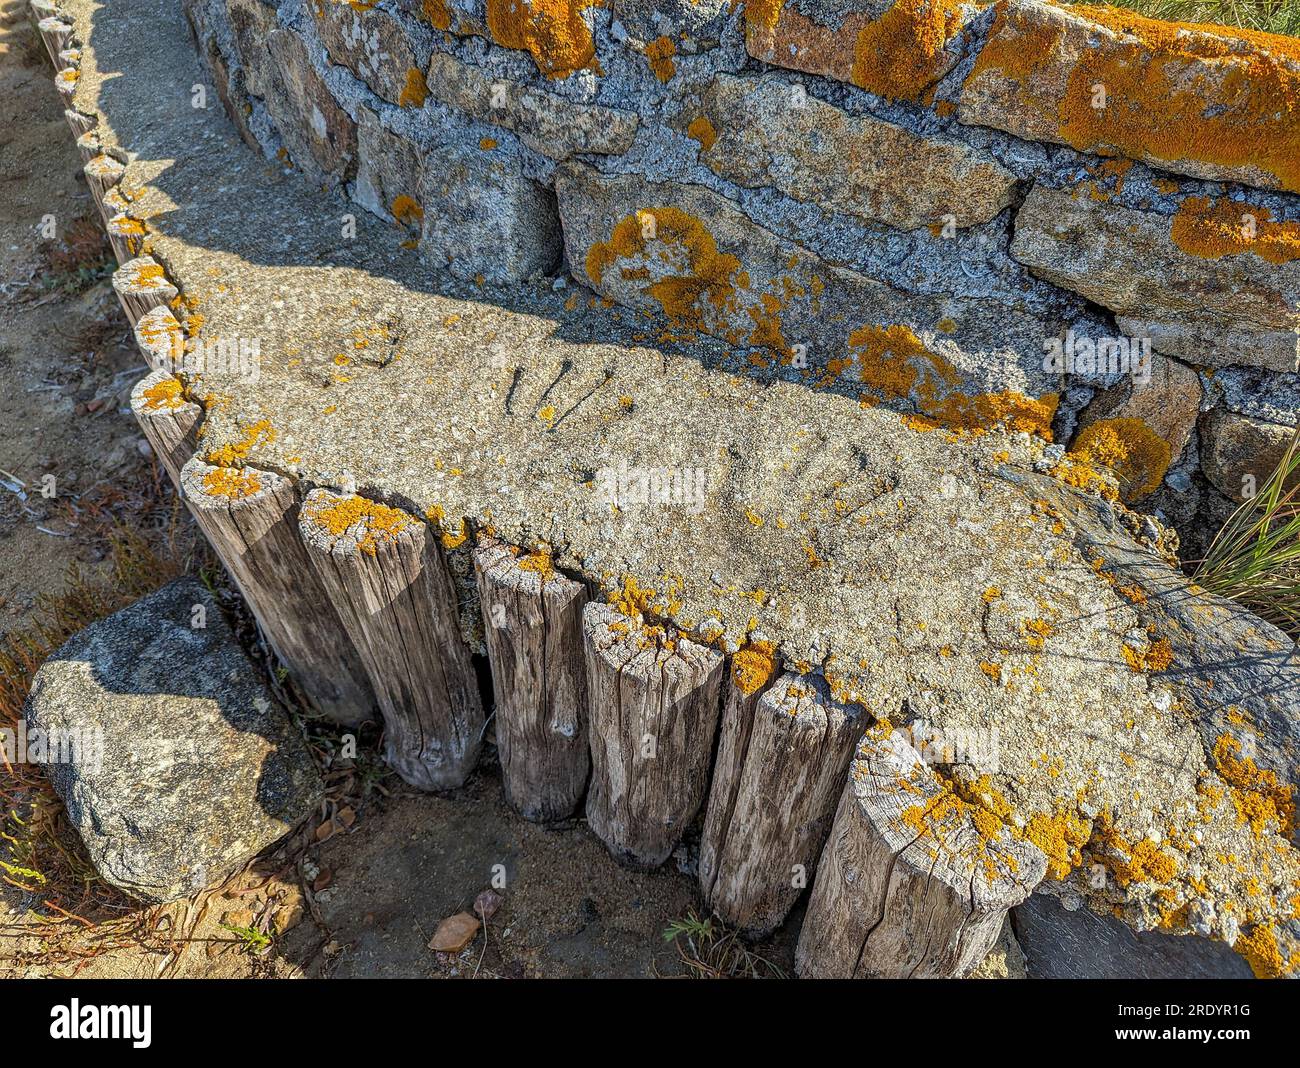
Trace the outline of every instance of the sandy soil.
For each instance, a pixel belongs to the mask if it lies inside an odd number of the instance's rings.
[[[54,890],[33,894],[0,882],[0,976],[634,976],[681,973],[674,949],[661,938],[664,927],[698,905],[694,878],[675,870],[642,875],[619,868],[579,822],[551,830],[529,824],[505,809],[491,753],[469,786],[449,797],[413,794],[390,777],[368,795],[356,774],[336,778],[330,807],[345,818],[308,828],[273,855],[198,898],[142,910],[120,901],[79,922],[38,923]],[[27,20],[25,0],[0,0],[0,390],[0,636],[31,623],[40,595],[62,591],[74,564],[92,577],[106,567],[105,515],[131,523],[131,503],[168,492],[125,405],[141,364],[106,279],[58,288],[40,223],[53,214],[60,247],[74,222],[94,211],[38,38]],[[458,958],[437,954],[427,946],[440,920],[471,905],[495,880],[503,899],[499,912]],[[788,929],[763,951],[785,968],[790,964],[791,938]],[[230,928],[268,931],[271,945],[263,950]],[[54,497],[40,495],[47,475],[54,476]]]

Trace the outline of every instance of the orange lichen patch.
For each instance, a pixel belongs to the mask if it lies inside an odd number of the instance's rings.
[[[489,137],[484,137],[480,139],[479,146],[482,151],[491,151],[498,147],[498,143],[496,139]]]
[[[209,451],[205,457],[207,462],[218,467],[234,467],[256,447],[274,442],[277,432],[268,420],[262,419],[249,426],[240,441]]]
[[[203,488],[208,495],[238,500],[246,498],[258,492],[263,485],[256,469],[220,467],[210,470],[203,476]]]
[[[635,620],[641,619],[657,596],[654,590],[640,586],[636,578],[630,575],[625,577],[621,588],[610,591],[607,596],[607,603],[618,612]]]
[[[717,138],[717,133],[709,117],[701,115],[692,120],[686,129],[689,136],[699,142],[705,151],[711,149]]]
[[[111,219],[109,224],[114,231],[121,235],[132,235],[143,236],[147,233],[143,221],[124,215],[116,215]]]
[[[886,401],[914,403],[922,415],[951,430],[976,432],[999,427],[1032,433],[1049,440],[1058,397],[1054,393],[1035,399],[1011,390],[971,396],[961,391],[962,376],[946,358],[929,350],[909,326],[896,324],[887,326],[867,325],[852,332],[848,339],[849,350],[862,382]]]
[[[1142,652],[1126,644],[1122,648],[1124,658],[1131,671],[1137,673],[1158,673],[1168,670],[1173,660],[1172,648],[1167,639],[1160,638],[1154,641]]]
[[[1048,858],[1047,871],[1050,877],[1057,880],[1063,879],[1082,862],[1082,848],[1090,839],[1092,832],[1092,824],[1077,813],[1062,807],[1054,815],[1036,814],[1028,820],[1023,831],[1023,838],[1039,847]]]
[[[539,549],[520,557],[517,562],[520,570],[536,573],[539,577],[541,584],[544,585],[556,578],[557,574],[551,554],[547,551]]]
[[[1068,454],[1048,472],[1051,476],[1066,485],[1079,489],[1096,493],[1110,501],[1118,498],[1118,494],[1112,482],[1099,473],[1089,460],[1082,456]]]
[[[590,65],[595,57],[595,43],[582,13],[587,7],[598,6],[604,0],[487,0],[487,23],[492,39],[504,47],[528,51],[541,72],[551,78],[563,78]]]
[[[1171,225],[1171,239],[1183,251],[1202,258],[1213,259],[1250,252],[1270,263],[1281,265],[1300,259],[1300,222],[1276,223],[1270,209],[1223,198],[1189,197],[1182,204]]]
[[[1021,621],[1021,629],[1026,641],[1027,646],[1034,651],[1040,651],[1044,648],[1046,639],[1055,633],[1055,628],[1048,620],[1038,618]]]
[[[1180,869],[1176,857],[1164,852],[1157,843],[1146,838],[1131,844],[1116,830],[1109,816],[1103,814],[1100,820],[1100,843],[1105,847],[1096,854],[1122,888],[1136,882],[1170,883],[1177,875]]]
[[[1087,426],[1076,439],[1070,453],[1088,462],[1103,464],[1115,472],[1126,501],[1133,502],[1143,499],[1159,487],[1172,461],[1172,447],[1140,418],[1120,418],[1098,421]]]
[[[418,68],[408,68],[406,75],[405,83],[398,100],[399,106],[406,107],[422,107],[427,99],[428,89],[423,73]]]
[[[1252,757],[1242,755],[1240,741],[1226,732],[1217,739],[1211,753],[1216,772],[1228,786],[1239,823],[1249,824],[1257,837],[1274,828],[1284,836],[1289,836],[1296,826],[1296,808],[1291,785],[1281,783],[1273,771],[1259,768]]]
[[[878,95],[892,99],[918,100],[941,73],[945,46],[962,25],[961,0],[895,0],[894,5],[879,18],[868,23],[859,31],[855,44],[852,80],[854,84]]]
[[[451,24],[451,13],[446,0],[423,0],[422,7],[422,13],[425,19],[431,23],[436,29],[447,31]]]
[[[142,395],[144,399],[143,408],[152,411],[179,408],[185,404],[182,384],[177,378],[166,378],[143,391]]]
[[[134,268],[130,281],[134,287],[143,288],[160,288],[168,284],[163,268],[157,264],[145,264]]]
[[[1275,979],[1284,977],[1295,968],[1300,967],[1300,961],[1293,958],[1289,961],[1285,958],[1278,943],[1275,931],[1268,924],[1256,924],[1239,935],[1233,947],[1247,962],[1257,979]]]
[[[990,604],[1002,598],[1003,592],[999,586],[994,585],[986,588],[981,595],[982,599],[985,604]]]
[[[391,541],[414,522],[406,512],[357,496],[336,498],[323,506],[319,502],[307,510],[307,518],[335,538],[350,535],[355,539],[358,549],[368,555],[375,556],[379,543]]]
[[[1221,167],[1257,169],[1292,191],[1300,188],[1300,43],[1292,38],[1213,25],[1190,25],[1153,20],[1113,7],[1079,5],[1045,18],[1041,9],[1014,6],[1000,0],[989,37],[967,79],[967,87],[991,70],[1020,83],[1022,106],[1036,109],[1064,143],[1076,148],[1164,161],[1194,160]],[[1077,49],[1063,43],[1067,34],[1083,38],[1071,15],[1110,30],[1093,33],[1058,90],[1051,74]],[[1106,107],[1094,106],[1094,86],[1106,87]],[[1044,78],[1052,87],[1046,94],[1041,91]]]
[[[421,204],[414,198],[405,194],[401,194],[394,199],[390,207],[390,211],[396,221],[405,226],[416,226],[424,219],[424,211]]]
[[[743,694],[752,695],[768,683],[775,671],[775,643],[765,641],[747,643],[732,656],[731,669],[731,676],[734,683]]]
[[[586,257],[586,270],[593,283],[599,286],[607,270],[620,260],[652,256],[652,252],[673,265],[679,271],[654,283],[645,291],[660,303],[666,315],[677,322],[710,333],[705,317],[710,308],[715,314],[729,307],[740,281],[741,265],[736,256],[721,253],[710,231],[699,219],[674,207],[657,207],[636,212],[616,224],[608,241],[593,244]]]
[[[676,54],[675,42],[669,37],[661,36],[647,44],[645,51],[646,58],[652,72],[659,81],[665,83],[669,81],[675,73],[676,67],[672,57]]]
[[[987,661],[980,661],[979,666],[982,673],[983,673],[994,682],[1000,685],[1002,680],[1002,669],[1001,665]]]
[[[899,818],[900,823],[918,837],[926,837],[943,842],[954,836],[967,848],[965,835],[960,832],[964,823],[975,830],[975,850],[985,878],[991,883],[1004,874],[1015,875],[1018,863],[1012,854],[990,848],[998,843],[1005,844],[1023,837],[1011,821],[1013,814],[1012,804],[993,786],[989,775],[982,775],[972,781],[963,781],[948,777],[936,769],[930,772],[918,765],[910,776],[899,778],[899,788],[914,794],[923,790],[918,775],[932,774],[941,792],[903,810]]]

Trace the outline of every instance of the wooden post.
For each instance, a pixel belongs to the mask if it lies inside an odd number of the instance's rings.
[[[197,431],[202,415],[200,407],[184,397],[182,382],[164,369],[158,369],[146,376],[131,390],[131,408],[153,451],[179,489],[181,470],[194,452],[197,444]]]
[[[65,108],[71,108],[79,77],[79,70],[72,66],[65,66],[57,70],[55,78],[55,86],[63,102]]]
[[[124,264],[139,254],[144,241],[145,227],[140,221],[124,213],[118,213],[109,218],[105,225],[106,233],[118,263]]]
[[[475,550],[474,561],[484,620],[485,637],[494,686],[496,732],[506,798],[510,806],[530,821],[549,822],[572,815],[583,796],[590,767],[587,732],[585,664],[582,643],[582,611],[587,599],[585,587],[556,573],[547,552],[523,553],[489,541]]]
[[[67,43],[71,39],[73,27],[56,16],[47,16],[39,20],[37,24],[38,30],[51,61],[58,69],[60,65],[58,61],[60,53],[67,47]]]
[[[39,20],[49,17],[56,17],[58,14],[57,4],[52,0],[30,0],[29,7],[33,17],[39,24]]]
[[[185,339],[183,330],[170,309],[164,306],[156,308],[141,317],[134,327],[135,341],[145,361],[151,369],[175,372],[183,366],[185,358]]]
[[[720,687],[724,658],[715,651],[629,618],[606,604],[589,604],[583,614],[592,773],[585,811],[590,827],[619,861],[643,868],[655,868],[667,859],[702,805],[719,711]]]
[[[97,129],[93,127],[76,137],[76,145],[84,163],[88,163],[103,153],[101,143]]]
[[[355,726],[376,715],[375,699],[360,659],[311,562],[298,532],[298,497],[294,482],[273,472],[247,468],[215,467],[194,456],[181,471],[181,492],[190,510],[256,617],[265,637],[304,695],[321,714],[339,724]]]
[[[834,700],[823,677],[786,673],[751,705],[730,681],[722,734],[701,846],[700,883],[706,903],[724,920],[758,938],[776,930],[808,884],[828,833],[854,750],[868,719],[863,707]],[[742,722],[744,706],[749,705],[753,720]]]
[[[795,958],[800,976],[826,978],[927,978],[964,976],[987,955],[999,936],[1008,909],[1023,902],[1046,874],[1046,856],[1039,848],[1016,836],[988,809],[962,799],[921,758],[900,729],[888,734],[872,729],[859,745],[819,867]]]
[[[105,206],[105,198],[108,191],[119,183],[125,172],[125,166],[112,156],[102,153],[89,160],[82,168],[93,199],[105,222],[111,217]]]
[[[179,292],[167,279],[161,266],[148,256],[141,256],[120,266],[112,277],[112,285],[121,302],[129,322],[133,327],[149,312],[156,308],[168,306]]]
[[[97,119],[86,115],[71,108],[65,108],[64,116],[72,132],[74,139],[96,128]]]
[[[316,489],[306,498],[299,519],[299,530],[330,601],[335,606],[367,672],[385,722],[385,755],[389,763],[407,782],[422,789],[439,790],[461,786],[472,771],[480,749],[485,719],[470,653],[458,627],[456,595],[450,572],[426,524],[405,512],[357,496]]]

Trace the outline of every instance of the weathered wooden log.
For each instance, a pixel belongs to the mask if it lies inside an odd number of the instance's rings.
[[[125,213],[117,213],[107,220],[105,228],[110,245],[119,264],[124,264],[140,254],[143,244],[146,231],[143,222]]]
[[[57,16],[46,16],[38,21],[37,28],[52,63],[59,69],[59,55],[67,46],[73,32],[73,27]]]
[[[826,978],[870,977],[925,978],[964,976],[986,956],[998,938],[1008,909],[1023,902],[1046,874],[1046,856],[976,798],[968,800],[924,763],[902,731],[871,729],[859,745],[817,873],[795,960],[800,976]]]
[[[91,116],[86,115],[71,108],[65,108],[64,116],[75,139],[96,128],[97,124],[97,119]]]
[[[557,573],[547,552],[521,554],[511,548],[487,542],[476,549],[474,560],[495,695],[495,727],[507,803],[528,820],[547,822],[569,817],[582,799],[590,767],[587,732],[586,675],[582,641],[582,610],[587,601],[586,587]]]
[[[620,862],[643,868],[654,868],[666,860],[703,804],[718,717],[724,658],[720,653],[625,616],[606,604],[589,604],[583,614],[592,773],[585,811],[590,827]]]
[[[55,17],[59,14],[56,3],[52,0],[30,0],[29,5],[32,17],[39,24],[39,20],[49,17]]]
[[[103,153],[100,139],[97,129],[92,128],[83,133],[76,138],[76,145],[84,163],[88,163]]]
[[[79,70],[72,66],[64,66],[57,71],[55,78],[55,86],[66,108],[71,107],[79,78]]]
[[[458,626],[456,595],[450,572],[424,522],[403,511],[358,497],[319,489],[308,495],[299,516],[299,529],[310,558],[363,663],[385,720],[385,759],[409,783],[422,789],[439,790],[460,786],[472,771],[480,751],[485,719],[470,653]]]
[[[79,69],[81,64],[81,49],[72,47],[66,47],[58,53],[58,63],[55,65],[60,69],[68,67],[74,67]]]
[[[112,156],[102,153],[89,160],[82,168],[93,199],[105,222],[112,217],[106,206],[106,193],[120,182],[125,172],[125,166]]]
[[[182,383],[165,369],[158,369],[143,377],[132,390],[130,406],[155,455],[179,489],[181,469],[193,454],[197,445],[197,431],[202,415],[201,407],[185,398]]]
[[[146,363],[151,369],[175,372],[183,366],[185,358],[185,339],[182,327],[168,307],[158,307],[142,316],[134,328],[134,334],[137,345]]]
[[[133,327],[148,313],[156,308],[169,306],[171,302],[178,294],[178,289],[167,280],[162,267],[149,256],[141,256],[120,266],[112,275],[112,285],[120,300],[128,320]]]
[[[376,703],[361,660],[313,565],[298,531],[298,495],[293,481],[273,472],[247,468],[215,467],[195,456],[186,463],[181,473],[181,493],[193,516],[255,615],[266,639],[306,698],[322,715],[339,724],[354,726],[376,716]]]
[[[850,762],[868,718],[862,706],[835,701],[823,677],[786,673],[752,705],[733,680],[728,683],[722,732],[702,840],[699,878],[705,901],[722,919],[754,936],[764,936],[777,928],[808,884],[831,825]],[[743,723],[746,705],[753,718]]]

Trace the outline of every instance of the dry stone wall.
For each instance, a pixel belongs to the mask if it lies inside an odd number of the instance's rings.
[[[977,431],[997,424],[1043,434],[1115,469],[1124,497],[1175,522],[1195,542],[1276,463],[1300,410],[1300,41],[1283,37],[1155,22],[1113,8],[1058,6],[1045,0],[753,0],[745,6],[719,0],[187,0],[188,18],[227,109],[248,141],[395,224],[395,238],[459,277],[502,283],[563,271],[619,305],[667,314],[672,332],[707,332],[749,351],[754,364],[909,413],[917,425]]]

